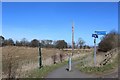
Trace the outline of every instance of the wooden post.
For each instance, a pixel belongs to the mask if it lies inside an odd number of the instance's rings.
[[[74,23],[72,23],[72,55],[73,57],[74,47]]]

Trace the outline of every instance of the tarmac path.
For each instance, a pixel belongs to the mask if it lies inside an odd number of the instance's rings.
[[[79,63],[81,61],[76,61],[78,62],[73,62],[72,65],[72,70],[70,71],[65,70],[68,68],[68,65],[63,66],[53,71],[46,76],[46,78],[118,78],[118,70],[116,70],[113,72],[106,74],[102,75],[88,74],[81,72],[75,68],[75,65]]]
[[[86,74],[81,72],[75,68],[75,65],[79,63],[81,61],[76,61],[78,62],[73,62],[72,65],[72,70],[71,71],[67,71],[66,68],[69,66],[67,65],[66,65],[57,69],[52,72],[48,74],[46,78],[95,78],[94,75],[92,75]]]

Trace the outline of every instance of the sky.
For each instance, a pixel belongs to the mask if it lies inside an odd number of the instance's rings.
[[[69,43],[73,42],[72,41],[72,23],[74,23],[74,39],[76,43],[78,40],[78,38],[82,38],[86,43],[88,45],[93,45],[93,39],[92,35],[94,32],[95,31],[105,31],[108,33],[113,30],[118,30],[118,3],[116,2],[3,2],[2,5],[2,34],[6,39],[11,38],[15,41],[18,40],[22,40],[20,39],[25,38],[29,41],[33,39],[44,40],[44,39],[57,40],[64,40]],[[102,36],[98,36],[97,43],[99,43]]]

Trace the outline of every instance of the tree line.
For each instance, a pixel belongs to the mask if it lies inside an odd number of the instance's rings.
[[[48,48],[59,48],[60,49],[67,48],[67,42],[64,41],[66,40],[59,40],[55,41],[51,40],[43,40],[39,41],[38,39],[34,39],[30,41],[29,41],[25,38],[24,38],[20,41],[17,40],[15,41],[14,42],[12,38],[6,39],[2,36],[0,36],[0,46],[19,46],[32,47],[39,47],[39,42],[41,45],[41,47]]]
[[[34,39],[30,41],[29,41],[25,38],[21,39],[23,40],[17,41],[19,40],[14,41],[12,38],[6,39],[2,36],[0,36],[0,46],[18,46],[33,47],[39,47],[39,43],[40,43],[42,48],[56,48],[61,49],[68,48],[72,48],[72,45],[67,43],[65,40],[55,40],[57,41],[49,40],[43,40],[39,41],[38,39]],[[90,46],[89,45],[85,45],[85,41],[81,38],[80,37],[76,43],[74,41],[74,48],[81,48],[79,49],[84,48],[82,49],[90,48]]]
[[[112,31],[110,32],[101,38],[101,41],[98,43],[97,50],[100,51],[106,52],[117,47],[120,47],[120,35],[119,33],[115,31]],[[19,46],[34,47],[38,47],[39,45],[39,40],[35,39],[34,39],[29,42],[26,38],[24,38],[20,41],[16,41],[14,42],[12,38],[6,39],[2,36],[0,36],[0,46]],[[55,41],[51,40],[41,40],[41,47],[44,48],[56,48],[61,49],[68,48],[72,48],[72,45],[67,43],[65,40],[59,40]],[[85,44],[85,41],[81,38],[80,37],[76,43],[74,41],[74,48],[78,48],[82,49],[80,48],[87,49],[85,48],[89,49],[91,48],[90,46]]]

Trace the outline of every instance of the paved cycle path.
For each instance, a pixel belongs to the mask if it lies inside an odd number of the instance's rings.
[[[46,78],[95,78],[95,75],[92,75],[80,72],[80,71],[75,68],[75,65],[79,63],[81,61],[76,61],[78,62],[73,62],[72,65],[72,70],[71,71],[67,71],[66,68],[69,66],[67,65],[66,65],[55,70],[48,74]]]
[[[46,77],[47,78],[117,78],[118,76],[118,70],[116,70],[112,72],[105,74],[100,75],[90,74],[85,73],[81,72],[75,68],[76,64],[80,63],[82,61],[78,60],[80,61],[72,62],[72,70],[71,71],[67,71],[66,68],[68,68],[68,65],[66,65],[56,69],[48,74]],[[120,67],[119,68],[120,70]]]

